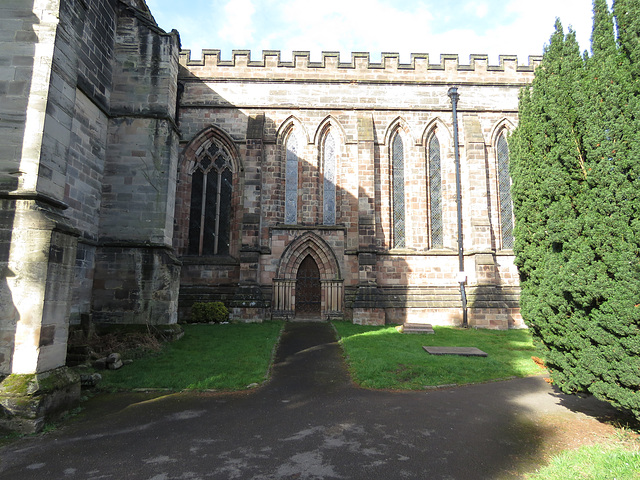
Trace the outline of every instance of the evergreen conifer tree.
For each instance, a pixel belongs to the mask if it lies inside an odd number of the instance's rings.
[[[637,155],[637,117],[631,55],[616,40],[613,18],[604,0],[595,0],[591,55],[581,58],[572,31],[565,36],[558,21],[530,90],[523,90],[520,101],[520,123],[510,142],[516,241],[516,260],[520,270],[522,290],[521,303],[523,317],[547,350],[546,357],[555,383],[565,392],[588,391],[640,417],[640,229],[640,159]],[[632,32],[638,21],[626,17]],[[621,11],[623,3],[639,5],[628,0],[615,5]]]

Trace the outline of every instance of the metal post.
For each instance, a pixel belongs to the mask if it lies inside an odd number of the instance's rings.
[[[456,182],[457,219],[458,237],[459,277],[463,319],[463,327],[468,328],[467,307],[467,302],[465,289],[466,277],[464,270],[463,232],[462,223],[461,179],[459,151],[457,112],[457,103],[459,99],[459,95],[457,91],[457,87],[450,87],[447,93],[451,100],[453,121],[454,143],[455,172]]]

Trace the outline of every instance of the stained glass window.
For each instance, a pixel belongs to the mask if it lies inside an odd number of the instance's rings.
[[[443,246],[443,224],[442,201],[441,159],[440,145],[437,137],[434,133],[430,139],[428,149],[429,192],[430,222],[430,235],[432,248],[438,248]]]
[[[324,170],[323,201],[323,221],[324,225],[335,225],[336,219],[336,147],[334,137],[329,131],[324,140],[323,152]]]
[[[394,248],[405,248],[406,244],[405,239],[405,195],[404,164],[404,155],[402,137],[397,133],[392,140],[392,170],[393,206],[393,244]]]
[[[510,188],[509,157],[508,145],[505,136],[504,132],[498,137],[497,148],[498,178],[500,217],[502,240],[502,249],[512,249],[514,245],[512,203]]]
[[[298,189],[298,166],[299,162],[298,151],[298,140],[293,132],[288,138],[286,144],[285,189],[285,224],[293,224],[297,223]]]
[[[231,159],[226,150],[214,142],[198,159],[192,172],[192,185],[190,209],[189,238],[188,251],[189,255],[213,255],[229,253],[232,185],[232,168]]]

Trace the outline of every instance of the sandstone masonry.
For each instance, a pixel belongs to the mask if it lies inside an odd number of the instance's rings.
[[[498,66],[489,65],[487,56],[473,55],[468,65],[460,64],[457,56],[444,55],[434,64],[427,55],[412,55],[409,65],[399,63],[399,55],[383,54],[380,64],[371,62],[367,53],[352,54],[350,62],[342,62],[339,54],[324,52],[320,62],[311,62],[308,52],[294,52],[291,62],[281,61],[279,52],[267,51],[256,61],[248,51],[234,51],[231,60],[222,60],[218,50],[204,50],[202,60],[191,60],[189,51],[181,52],[179,80],[182,92],[179,113],[182,149],[180,161],[174,247],[185,263],[181,276],[180,311],[185,316],[194,301],[216,298],[231,305],[237,319],[299,317],[296,301],[297,272],[303,258],[311,254],[319,269],[319,314],[326,318],[347,318],[357,323],[416,322],[459,324],[462,320],[459,280],[452,113],[447,91],[452,86],[458,86],[464,244],[464,257],[470,325],[502,329],[523,326],[518,307],[518,276],[513,261],[512,243],[503,242],[502,219],[500,191],[497,143],[517,125],[518,90],[531,81],[538,57],[531,57],[528,65],[518,65],[516,57],[502,56]],[[228,256],[190,256],[185,239],[189,232],[192,173],[202,147],[213,137],[226,144],[234,162],[231,241]],[[294,132],[297,139],[296,217],[294,222],[286,219],[287,141]],[[335,220],[326,223],[324,216],[327,174],[332,176],[335,192]],[[403,142],[403,178],[399,187],[392,143],[398,134]],[[439,172],[429,170],[429,144],[435,135],[439,144]],[[324,143],[330,134],[334,143],[335,171],[327,172],[327,153]],[[398,244],[394,217],[402,217],[402,243]],[[403,190],[403,203],[394,205],[394,191]],[[432,223],[441,222],[438,240],[433,238]],[[431,199],[434,181],[438,183],[439,197]],[[238,286],[247,294],[238,299]]]
[[[0,5],[0,199],[0,270],[4,273],[0,282],[0,379],[5,378],[0,389],[0,423],[24,431],[38,430],[46,417],[68,407],[79,396],[79,378],[65,369],[66,347],[70,323],[78,323],[81,315],[90,315],[102,322],[175,323],[177,319],[177,297],[180,266],[172,250],[175,174],[178,149],[178,131],[175,122],[179,41],[177,33],[168,34],[158,29],[143,1],[89,0],[11,0]]]

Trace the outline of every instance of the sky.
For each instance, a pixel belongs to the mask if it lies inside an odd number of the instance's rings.
[[[372,61],[379,61],[381,52],[398,52],[402,63],[409,63],[411,53],[429,53],[431,63],[438,63],[441,54],[458,54],[462,63],[467,63],[470,54],[488,54],[491,64],[497,64],[499,55],[518,55],[520,64],[528,64],[528,55],[541,55],[553,31],[556,17],[560,19],[565,30],[570,26],[575,30],[581,50],[589,50],[592,21],[592,0],[280,0],[146,0],[150,9],[160,27],[167,31],[178,29],[183,49],[191,49],[191,59],[201,58],[201,49],[219,49],[223,60],[230,60],[232,50],[252,50],[252,59],[262,59],[262,50],[280,50],[282,60],[290,60],[292,51],[310,51],[312,61],[319,60],[323,51],[340,52],[341,61],[350,62],[352,52],[370,52]]]

